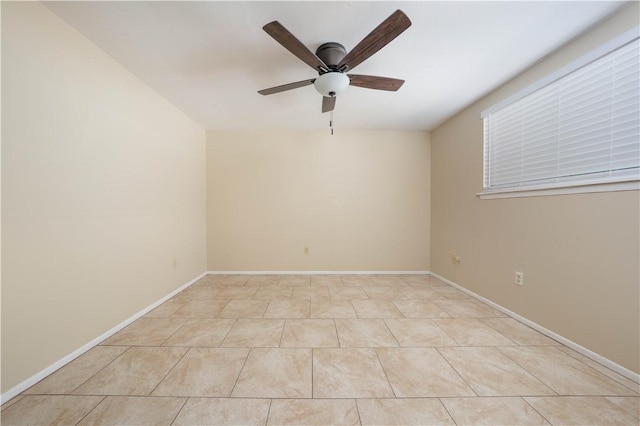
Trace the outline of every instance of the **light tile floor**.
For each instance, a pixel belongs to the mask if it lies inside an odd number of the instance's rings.
[[[513,425],[517,424],[634,425],[640,424],[640,386],[448,285],[427,276],[346,275],[340,276],[265,276],[223,275],[206,277],[2,406],[1,424],[133,424],[138,425],[253,424],[260,425],[391,424],[414,425],[453,424]]]

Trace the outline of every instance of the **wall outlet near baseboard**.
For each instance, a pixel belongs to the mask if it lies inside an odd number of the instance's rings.
[[[516,271],[515,274],[515,282],[514,280],[515,285],[522,286],[523,286],[524,282],[524,274],[525,273]]]
[[[461,257],[454,254],[452,254],[451,257],[451,263],[453,264],[457,264],[461,262]]]

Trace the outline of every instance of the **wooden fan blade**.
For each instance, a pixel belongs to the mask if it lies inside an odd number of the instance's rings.
[[[336,101],[336,97],[327,97],[323,96],[322,105],[322,113],[329,112],[334,110]]]
[[[360,87],[371,89],[390,91],[397,91],[403,84],[405,80],[377,76],[363,75],[349,74],[350,81],[350,85]]]
[[[313,53],[282,25],[277,20],[267,24],[262,28],[266,32],[279,43],[297,57],[317,71],[321,69],[328,70],[328,66]]]
[[[378,51],[403,32],[412,24],[409,19],[401,10],[397,10],[377,27],[359,43],[341,60],[337,67],[340,69],[346,65],[347,70],[351,70]]]
[[[308,79],[310,80],[305,80],[291,83],[270,88],[257,91],[263,95],[268,95],[290,90],[310,85],[314,83],[316,79]]]

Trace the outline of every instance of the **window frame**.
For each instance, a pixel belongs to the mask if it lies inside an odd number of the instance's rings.
[[[482,199],[540,196],[595,192],[602,192],[640,190],[640,179],[636,177],[601,178],[588,180],[582,180],[574,182],[569,181],[536,185],[499,188],[489,189],[484,187],[486,175],[485,136],[486,126],[483,122],[483,191],[477,194]],[[482,121],[491,114],[502,109],[547,86],[610,53],[640,38],[640,26],[635,26],[606,43],[574,61],[508,97],[481,112]]]

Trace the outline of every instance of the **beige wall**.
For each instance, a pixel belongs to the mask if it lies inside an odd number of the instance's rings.
[[[8,390],[86,344],[206,270],[205,165],[205,132],[189,119],[40,4],[2,2],[2,393]]]
[[[525,73],[432,131],[432,177],[431,270],[635,372],[640,372],[639,312],[640,198],[638,191],[487,200],[481,200],[475,195],[482,190],[482,110],[639,23],[637,1],[610,20],[543,61]],[[514,286],[514,274],[516,270],[525,272],[524,287]],[[455,265],[450,262],[451,253],[462,256],[462,263]]]
[[[360,131],[345,131],[337,129],[333,137],[326,131],[208,131],[207,136],[208,270],[256,270],[260,271],[303,270],[311,271],[400,270],[428,270],[429,190],[430,141],[428,132]],[[303,249],[309,246],[309,254],[305,255]]]

